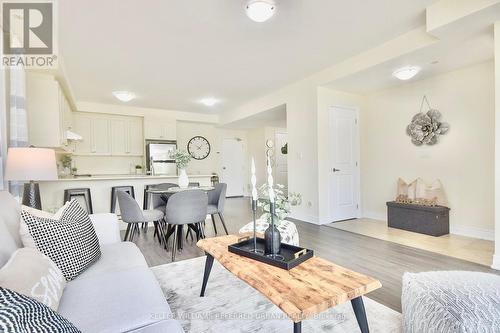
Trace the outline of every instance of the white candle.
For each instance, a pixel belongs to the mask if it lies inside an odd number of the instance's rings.
[[[251,175],[252,193],[252,199],[256,202],[258,198],[256,186],[256,172],[254,159],[252,156],[251,171]]]
[[[275,196],[273,188],[273,179],[272,172],[271,161],[269,157],[268,156],[267,163],[268,182],[269,192],[269,199],[271,203],[274,203],[275,201]]]

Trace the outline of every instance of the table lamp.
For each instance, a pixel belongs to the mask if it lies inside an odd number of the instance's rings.
[[[5,180],[18,181],[30,181],[24,185],[23,199],[22,204],[37,209],[41,209],[41,204],[39,186],[35,181],[49,180],[54,180],[58,178],[55,152],[53,149],[39,148],[9,148],[8,152],[5,175]]]

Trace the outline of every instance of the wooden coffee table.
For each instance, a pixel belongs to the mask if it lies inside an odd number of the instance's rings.
[[[381,287],[381,283],[377,280],[368,276],[355,272],[318,257],[314,257],[288,271],[228,252],[228,245],[238,242],[239,237],[234,235],[203,239],[196,244],[207,254],[200,297],[204,296],[214,258],[229,271],[261,293],[277,306],[292,320],[295,333],[301,333],[301,321],[322,312],[330,308],[350,300],[361,332],[369,332],[363,301],[361,296]]]

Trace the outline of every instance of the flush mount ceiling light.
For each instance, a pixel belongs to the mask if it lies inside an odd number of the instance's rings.
[[[211,107],[214,106],[217,102],[218,104],[218,100],[214,98],[210,97],[211,98],[205,98],[201,100],[200,99],[200,103],[205,104],[203,105]]]
[[[274,14],[276,10],[276,6],[273,0],[252,0],[247,3],[246,8],[246,13],[249,18],[256,22],[264,22],[271,18]]]
[[[408,80],[412,78],[420,72],[421,68],[417,66],[407,66],[399,69],[393,72],[393,76],[403,81]]]
[[[119,100],[123,102],[128,102],[136,98],[136,95],[134,93],[127,91],[113,91],[112,94]]]

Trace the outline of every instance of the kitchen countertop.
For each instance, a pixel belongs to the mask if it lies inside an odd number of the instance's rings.
[[[114,180],[137,179],[142,179],[146,180],[153,179],[176,179],[180,176],[176,175],[141,175],[127,174],[125,175],[102,175],[80,176],[74,177],[60,178],[55,180],[45,181],[39,181],[42,182],[60,182],[83,181],[99,181]],[[212,175],[194,174],[187,176],[190,178],[203,178],[212,177]]]

